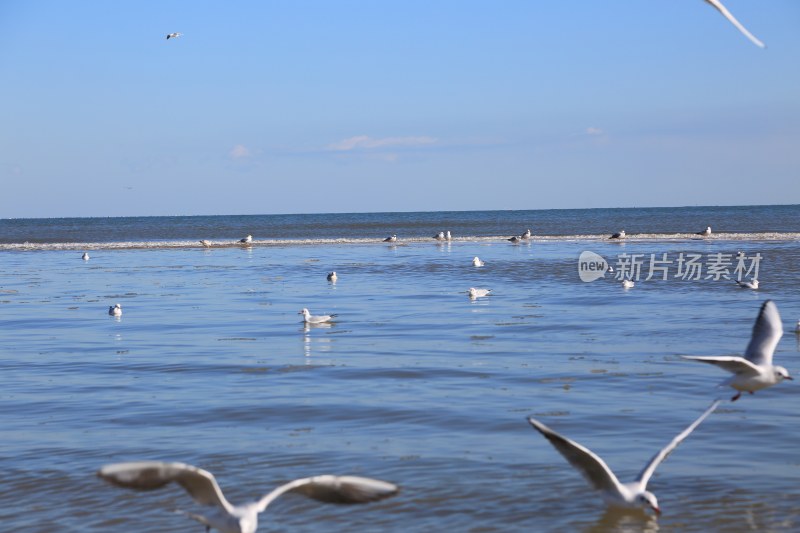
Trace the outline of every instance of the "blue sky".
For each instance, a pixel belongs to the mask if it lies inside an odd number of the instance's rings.
[[[565,208],[800,203],[800,3],[795,0],[724,0],[726,7],[768,47],[758,49],[703,0],[580,0],[565,2],[437,0],[335,1],[49,1],[0,0],[0,60],[2,107],[0,134],[0,217],[112,216]],[[178,31],[184,36],[166,41],[166,33]]]

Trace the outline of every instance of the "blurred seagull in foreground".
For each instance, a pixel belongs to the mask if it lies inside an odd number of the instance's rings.
[[[179,32],[172,32],[174,33],[167,34],[166,39],[168,40],[172,38],[177,38],[183,35]]]
[[[338,277],[335,271],[333,271],[327,274],[327,280],[331,282],[336,282],[338,278]]]
[[[480,257],[475,256],[472,261],[473,266],[478,267],[483,267],[485,264],[485,262],[479,258]]]
[[[759,282],[757,279],[753,279],[750,281],[742,281],[734,280],[734,281],[740,288],[744,288],[756,290],[759,288]]]
[[[302,314],[304,318],[304,322],[310,324],[317,324],[329,322],[338,315],[334,314],[330,315],[324,315],[312,316],[307,308],[303,308],[298,314]]]
[[[475,288],[469,288],[467,293],[471,299],[474,299],[487,296],[491,293],[491,289]]]
[[[709,4],[716,9],[744,35],[757,46],[761,48],[765,48],[765,44],[751,34],[725,7],[719,0],[704,0]]]
[[[245,244],[249,244],[252,243],[253,239],[251,234],[250,236],[249,233],[246,237],[239,240],[239,243]]]
[[[117,304],[114,305],[109,307],[108,314],[111,316],[116,316],[118,317],[122,315],[122,309],[121,305],[117,303]]]
[[[784,380],[793,380],[786,368],[772,364],[774,351],[783,333],[782,323],[775,303],[771,300],[767,300],[762,305],[752,331],[751,339],[746,349],[744,357],[736,356],[681,356],[685,359],[694,360],[715,365],[734,374],[733,376],[722,382],[719,386],[729,386],[739,391],[730,401],[736,401],[745,390],[751,394],[756,391],[772,386]]]
[[[709,226],[704,230],[695,234],[706,237],[711,235],[712,231],[710,226]]]
[[[620,231],[620,232],[612,234],[609,238],[610,239],[625,239],[626,235],[624,229]]]
[[[98,477],[116,486],[143,491],[155,490],[174,482],[181,486],[197,503],[210,509],[205,514],[184,513],[189,517],[205,525],[207,532],[214,528],[222,533],[255,533],[258,527],[258,515],[282,494],[297,493],[325,503],[348,504],[366,503],[384,499],[398,493],[399,487],[391,483],[366,477],[323,475],[298,479],[282,485],[255,501],[235,506],[228,502],[211,472],[187,464],[152,461],[106,464],[97,473]]]
[[[721,400],[715,400],[706,411],[662,449],[655,454],[633,482],[621,484],[613,472],[600,457],[587,448],[557,433],[533,418],[528,417],[528,422],[547,439],[566,460],[597,490],[601,491],[601,496],[610,507],[634,509],[644,509],[651,508],[657,514],[661,513],[656,496],[645,488],[656,469],[683,440],[688,437],[697,426],[717,408]]]
[[[82,256],[82,258],[84,261],[88,261],[90,258],[88,252],[84,252]]]

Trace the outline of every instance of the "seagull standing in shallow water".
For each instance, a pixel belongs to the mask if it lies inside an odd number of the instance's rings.
[[[771,300],[767,300],[761,307],[759,314],[753,327],[751,339],[746,349],[744,357],[736,356],[681,356],[685,359],[694,360],[715,365],[734,374],[733,376],[722,382],[719,386],[729,386],[739,391],[730,401],[736,401],[745,390],[751,394],[756,391],[772,386],[785,380],[793,380],[786,368],[772,364],[773,354],[783,333],[783,328],[776,304]]]
[[[150,461],[112,464],[104,466],[97,472],[97,476],[116,486],[144,491],[157,489],[174,482],[182,486],[197,503],[211,508],[206,514],[185,513],[189,517],[205,525],[208,532],[213,528],[223,533],[255,533],[258,527],[258,515],[280,496],[287,493],[297,493],[322,502],[342,504],[366,503],[380,500],[398,494],[399,488],[391,483],[366,477],[322,475],[295,480],[280,486],[256,501],[240,505],[233,505],[227,501],[211,472],[187,464]]]
[[[695,234],[706,237],[710,236],[712,232],[710,226],[709,226],[704,230]]]
[[[312,316],[307,308],[303,308],[298,314],[302,314],[304,318],[304,322],[308,324],[319,324],[329,322],[338,315],[334,314],[330,315],[322,315]]]
[[[238,241],[242,244],[248,244],[252,243],[253,239],[251,234],[250,236],[249,234],[244,238],[243,238]]]
[[[612,234],[609,238],[610,239],[625,239],[626,235],[624,229],[620,231],[620,232]]]
[[[656,497],[652,492],[645,490],[649,481],[656,469],[681,442],[707,417],[717,408],[721,400],[715,400],[707,410],[668,444],[651,458],[634,482],[622,484],[603,460],[589,449],[557,433],[533,418],[528,418],[528,422],[547,439],[565,459],[587,479],[594,489],[601,491],[601,496],[608,505],[613,507],[633,509],[653,509],[657,514],[661,513]]]
[[[397,241],[397,235],[395,234],[392,235],[384,239],[383,242],[388,242],[392,243]]]

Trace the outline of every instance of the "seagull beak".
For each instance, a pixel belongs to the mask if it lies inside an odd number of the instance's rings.
[[[793,377],[787,375],[784,379],[791,380],[793,380]]]
[[[652,506],[653,509],[657,516],[661,514],[661,511],[659,507]]]

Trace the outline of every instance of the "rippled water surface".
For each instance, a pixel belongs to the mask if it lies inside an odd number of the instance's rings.
[[[397,482],[403,490],[395,499],[358,507],[329,506],[291,495],[278,500],[261,519],[264,531],[380,531],[797,531],[800,527],[800,384],[790,381],[721,406],[658,470],[650,483],[664,510],[659,518],[609,512],[587,484],[524,419],[531,415],[599,453],[624,481],[633,479],[649,457],[698,416],[718,394],[729,398],[732,391],[714,388],[727,375],[711,366],[680,360],[679,354],[712,355],[743,353],[761,302],[775,299],[786,329],[775,358],[795,375],[800,373],[795,323],[800,315],[800,242],[784,241],[541,242],[515,246],[501,240],[449,243],[353,244],[204,249],[97,250],[87,262],[75,251],[0,251],[0,429],[0,522],[6,531],[201,531],[203,527],[171,511],[198,509],[178,487],[140,494],[108,486],[93,475],[103,463],[144,459],[178,460],[212,470],[229,499],[241,503],[293,478],[325,473],[366,475]],[[611,259],[622,253],[762,253],[759,291],[742,290],[726,280],[643,280],[627,292],[611,277],[584,284],[578,279],[577,258],[587,248]],[[303,328],[298,312],[339,314],[331,327]],[[469,301],[468,287],[492,288],[491,297]],[[106,315],[112,303],[123,304],[120,320]],[[470,265],[476,254],[487,263],[482,269]],[[336,285],[325,280],[331,269],[340,275]]]

